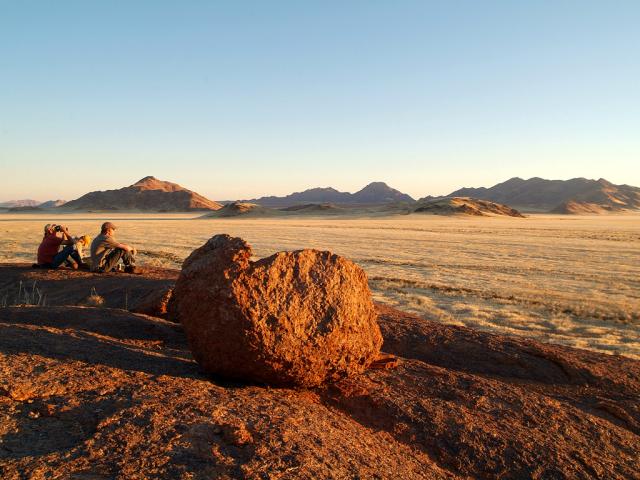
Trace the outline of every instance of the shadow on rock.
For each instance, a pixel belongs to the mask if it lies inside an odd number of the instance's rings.
[[[637,435],[619,422],[612,422],[593,412],[581,410],[574,405],[530,389],[527,383],[489,378],[434,366],[415,360],[405,360],[396,371],[372,371],[361,377],[346,379],[324,390],[320,395],[327,406],[338,409],[365,427],[391,435],[395,440],[422,451],[440,466],[457,475],[479,478],[603,478],[609,474],[611,465],[616,464],[616,477],[629,479],[634,476]],[[610,401],[614,408],[625,410],[621,403]]]
[[[56,270],[44,269],[33,269],[27,264],[0,264],[0,300],[6,299],[7,305],[25,303],[18,298],[20,290],[29,292],[36,287],[42,294],[42,300],[47,306],[80,305],[94,292],[104,300],[104,307],[130,310],[134,311],[139,309],[144,313],[153,313],[148,304],[150,299],[159,292],[165,292],[174,285],[179,271],[159,268],[145,268],[145,275],[133,275],[121,273],[94,273],[86,271],[60,269]]]
[[[64,398],[53,396],[45,400],[37,399],[31,403],[21,403],[15,415],[18,419],[15,431],[2,436],[2,447],[0,451],[0,458],[20,458],[44,455],[56,452],[61,453],[72,449],[93,436],[100,422],[125,406],[125,402],[107,398],[89,400],[85,399],[79,405],[72,408],[64,408]],[[92,396],[90,391],[88,397]]]
[[[122,311],[93,309],[76,307],[11,307],[0,309],[0,352],[10,355],[24,353],[43,356],[58,360],[74,360],[90,364],[107,366],[124,370],[138,371],[156,375],[166,375],[202,378],[197,365],[192,359],[182,335],[175,335],[180,327],[163,321]]]

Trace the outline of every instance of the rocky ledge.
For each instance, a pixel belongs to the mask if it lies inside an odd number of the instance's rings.
[[[205,374],[192,358],[181,325],[122,309],[125,294],[130,309],[158,297],[174,282],[178,272],[153,270],[147,276],[90,274],[84,272],[32,271],[24,267],[0,267],[1,291],[8,297],[21,277],[28,288],[35,279],[50,306],[13,306],[0,308],[0,479],[61,478],[87,479],[176,478],[639,478],[640,436],[640,361],[437,324],[379,305],[379,324],[384,338],[383,351],[399,357],[396,369],[368,369],[364,374],[314,389],[270,388],[262,385],[231,382]],[[92,287],[103,297],[106,308],[59,305],[79,303]]]

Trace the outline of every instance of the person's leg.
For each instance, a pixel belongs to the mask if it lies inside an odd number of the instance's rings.
[[[139,269],[135,266],[135,254],[131,252],[126,252],[124,256],[123,257],[123,261],[125,265],[125,273],[129,273],[136,274],[141,273]]]
[[[114,249],[106,255],[103,267],[102,266],[102,271],[107,272],[111,272],[117,265],[120,260],[126,252],[122,249],[117,248]]]
[[[125,266],[135,266],[135,256],[130,252],[124,252],[122,256],[122,259]]]
[[[57,268],[64,262],[68,259],[74,249],[74,245],[68,245],[59,252],[53,257],[53,261],[51,263],[51,268]]]
[[[80,265],[83,263],[82,258],[78,251],[76,247],[74,245],[74,248],[70,255],[73,260],[79,265]]]

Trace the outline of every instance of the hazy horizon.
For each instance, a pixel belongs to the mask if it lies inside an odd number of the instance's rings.
[[[122,188],[149,174],[176,183],[217,201],[280,195],[325,185],[351,193],[376,180],[416,197],[445,194],[462,187],[490,186],[513,177],[558,179],[603,177],[616,184],[640,185],[640,57],[640,3],[619,1],[615,8],[596,2],[538,2],[526,5],[500,1],[445,4],[433,2],[326,2],[317,5],[294,2],[228,4],[149,2],[99,4],[73,1],[58,5],[46,2],[0,4],[0,57],[4,62],[0,83],[0,171],[3,175],[2,201],[26,198],[72,200],[90,191]]]

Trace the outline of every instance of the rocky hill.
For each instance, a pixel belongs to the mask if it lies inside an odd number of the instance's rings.
[[[640,209],[640,188],[627,185],[615,185],[604,179],[594,180],[582,178],[576,178],[569,180],[547,180],[537,177],[526,180],[516,177],[489,188],[463,188],[451,193],[450,197],[466,196],[501,203],[526,211],[552,211],[562,213],[578,213],[578,211],[591,210],[591,213],[613,212]]]
[[[323,188],[314,188],[300,192],[296,192],[283,197],[272,196],[259,198],[247,201],[249,202],[271,207],[285,207],[315,203],[328,203],[340,205],[371,205],[402,201],[409,202],[415,202],[410,196],[390,187],[386,183],[380,182],[374,182],[355,193],[341,192],[331,187]]]
[[[374,204],[384,204],[398,202],[414,202],[415,200],[410,196],[390,187],[385,182],[373,182],[366,186],[362,189],[352,195],[351,203],[363,205]]]
[[[487,216],[498,215],[516,217],[524,217],[519,211],[508,206],[489,201],[463,197],[446,198],[433,200],[422,200],[413,208],[413,212],[418,213],[425,213],[443,215],[460,214],[478,216]]]
[[[19,278],[30,286],[35,279],[51,300],[48,307],[16,306],[0,309],[0,478],[34,478],[314,478],[449,479],[478,478],[586,478],[637,479],[640,450],[640,361],[445,325],[378,305],[378,320],[384,340],[383,351],[397,356],[400,364],[394,369],[371,369],[360,375],[312,389],[275,388],[226,380],[203,373],[191,356],[182,327],[155,317],[129,312],[122,306],[138,306],[158,288],[157,300],[174,280],[178,272],[156,270],[145,276],[64,271],[33,270],[15,265],[0,267],[3,287],[17,288]],[[72,307],[89,294],[92,285],[111,308]]]
[[[241,217],[263,217],[276,216],[283,213],[277,210],[252,203],[242,202],[232,202],[215,211],[206,214],[199,218],[218,218]]]
[[[223,206],[218,203],[210,200],[177,184],[159,180],[149,175],[130,186],[114,190],[90,192],[75,200],[69,201],[60,208],[67,210],[96,210],[100,211],[123,210],[166,212],[218,210]]]

